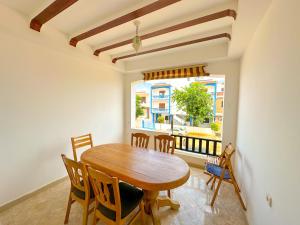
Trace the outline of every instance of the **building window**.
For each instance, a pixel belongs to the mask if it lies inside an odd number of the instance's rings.
[[[165,109],[165,103],[159,103],[159,109]]]
[[[157,131],[183,135],[210,138],[221,138],[222,134],[223,112],[223,104],[225,81],[224,77],[218,76],[218,78],[208,77],[186,78],[182,78],[159,80],[143,81],[132,83],[132,88],[133,98],[137,98],[138,95],[141,100],[141,104],[132,104],[132,109],[131,124],[132,128],[148,129]],[[189,116],[188,112],[184,110],[186,108],[179,107],[174,99],[175,90],[179,90],[183,91],[190,87],[193,87],[193,84],[198,84],[203,87],[202,89],[206,94],[210,100],[211,113],[208,114],[212,116],[200,119]],[[193,102],[193,98],[187,98],[187,101]],[[132,99],[132,103],[137,101]],[[215,127],[219,127],[218,131]],[[134,114],[138,110],[140,111]]]
[[[160,90],[159,93],[160,96],[164,96],[165,95],[165,91],[164,90]]]
[[[146,103],[146,97],[141,97],[141,101],[142,103]]]

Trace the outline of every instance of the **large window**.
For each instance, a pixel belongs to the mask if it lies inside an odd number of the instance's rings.
[[[221,139],[222,134],[224,99],[224,93],[225,81],[222,75],[217,77],[207,77],[187,78],[167,79],[163,80],[141,81],[132,83],[132,104],[132,120],[132,128],[153,130],[161,132],[191,136],[216,139]]]

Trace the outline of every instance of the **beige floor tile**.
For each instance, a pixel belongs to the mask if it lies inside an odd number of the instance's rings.
[[[233,188],[230,184],[224,184],[221,189],[214,207],[210,207],[209,203],[212,196],[212,191],[206,185],[207,176],[203,174],[203,171],[192,167],[191,173],[191,177],[185,185],[172,191],[173,199],[178,200],[182,206],[178,211],[169,209],[167,206],[159,210],[162,225],[247,225],[246,219]],[[70,183],[66,180],[24,201],[5,211],[0,214],[0,225],[63,225]],[[75,203],[72,207],[69,221],[69,225],[78,225],[82,224],[82,213],[81,206]],[[151,219],[147,216],[147,224],[151,224]],[[89,225],[92,221],[92,213],[89,217]],[[141,220],[137,219],[135,224],[139,224]],[[162,195],[167,194],[162,191]],[[101,225],[100,221],[98,224]]]

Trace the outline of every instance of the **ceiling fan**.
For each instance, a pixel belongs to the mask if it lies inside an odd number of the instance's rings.
[[[133,22],[136,28],[136,34],[134,38],[132,40],[132,45],[134,49],[136,52],[137,53],[141,47],[142,45],[141,37],[140,37],[138,33],[139,31],[140,21],[136,20]]]

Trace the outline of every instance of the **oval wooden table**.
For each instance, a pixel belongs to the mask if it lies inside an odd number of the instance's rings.
[[[152,216],[153,223],[156,225],[160,225],[160,219],[158,215],[158,208],[162,206],[169,206],[173,209],[178,209],[180,206],[178,202],[172,200],[167,197],[159,197],[159,191],[173,189],[182,185],[187,181],[190,175],[190,169],[186,162],[176,156],[152,150],[148,150],[132,147],[126,144],[108,144],[104,145],[96,146],[84,152],[81,156],[81,161],[88,164],[92,167],[100,170],[108,174],[142,189],[144,192],[145,212]]]

